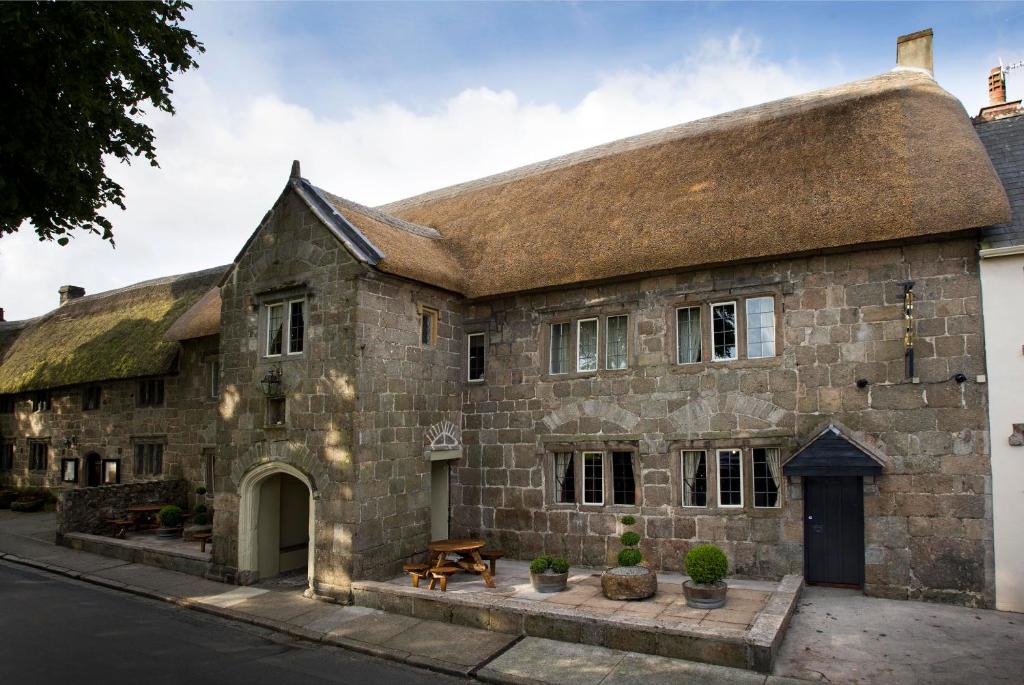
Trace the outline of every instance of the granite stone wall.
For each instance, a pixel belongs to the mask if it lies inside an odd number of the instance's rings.
[[[156,503],[173,504],[187,509],[190,482],[182,479],[169,479],[65,490],[60,493],[56,512],[57,532],[58,540],[63,534],[76,532],[94,534],[109,534],[109,526],[101,522],[102,515],[120,518],[126,518],[128,506]]]
[[[486,382],[465,387],[463,409],[464,456],[456,470],[452,499],[456,535],[482,536],[520,559],[546,552],[566,555],[573,562],[602,566],[618,551],[619,515],[637,514],[644,555],[654,567],[677,570],[689,546],[712,541],[726,551],[736,576],[775,577],[803,571],[802,485],[797,477],[784,484],[780,509],[752,508],[750,449],[761,446],[780,447],[783,460],[830,422],[840,423],[853,437],[885,456],[884,475],[865,481],[865,590],[872,595],[991,606],[993,585],[990,478],[985,386],[976,380],[985,370],[976,241],[963,239],[770,261],[466,304],[463,328],[488,334]],[[777,316],[777,354],[772,358],[676,365],[675,309],[702,304],[707,327],[708,303],[774,296]],[[554,503],[553,452],[617,447],[639,454],[639,499],[636,506],[591,506]],[[613,314],[629,315],[628,369],[554,375],[548,373],[548,324]],[[700,510],[681,507],[681,449],[744,449],[744,507],[717,508],[712,470],[708,506]],[[905,376],[901,283],[914,280],[917,382]],[[959,372],[968,377],[961,385],[950,379]]]
[[[16,448],[13,471],[0,471],[0,484],[22,487],[45,487],[55,491],[84,487],[87,483],[86,457],[94,453],[104,460],[120,460],[121,483],[167,478],[183,478],[202,483],[201,453],[203,448],[214,444],[216,400],[209,393],[209,362],[216,354],[218,343],[215,335],[207,338],[184,342],[175,373],[164,376],[165,404],[159,407],[136,407],[137,380],[116,380],[93,384],[101,387],[101,405],[99,409],[83,411],[82,396],[84,386],[55,389],[51,392],[52,409],[32,413],[29,394],[18,396],[14,414],[0,414],[0,440],[13,440]],[[163,474],[156,476],[134,473],[133,442],[138,439],[164,441]],[[29,440],[45,440],[49,447],[46,471],[29,471]],[[61,460],[75,458],[80,462],[78,483],[62,482]]]

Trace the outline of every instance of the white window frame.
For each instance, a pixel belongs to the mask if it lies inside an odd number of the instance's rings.
[[[674,320],[676,343],[676,364],[682,366],[703,363],[704,359],[703,350],[703,331],[702,329],[703,321],[698,322],[701,327],[699,338],[699,345],[698,356],[701,358],[697,361],[688,361],[686,362],[680,361],[681,343],[679,336],[679,312],[684,311],[697,310],[703,319],[702,309],[701,305],[685,305],[676,308],[675,321]]]
[[[555,326],[565,326],[567,334],[571,336],[571,321],[561,321],[549,323],[548,335],[549,339],[549,370],[548,368],[549,375],[563,375],[569,373],[568,369],[563,367],[560,371],[553,371],[553,362],[556,357],[556,351],[554,347],[554,338],[553,331]],[[568,366],[568,359],[565,359],[565,366]],[[567,348],[571,347],[569,344]]]
[[[743,450],[740,448],[721,448],[716,450],[716,474],[717,500],[719,508],[742,509],[744,506],[744,485]],[[739,504],[722,504],[722,498],[721,477],[721,461],[720,457],[723,452],[735,452],[739,454],[739,462],[740,500]]]
[[[467,382],[474,383],[481,383],[485,380],[486,372],[486,359],[487,353],[486,334],[483,332],[473,332],[467,334],[466,338],[467,342],[467,357],[466,355]],[[484,366],[482,375],[478,378],[471,377],[471,356],[472,342],[474,337],[478,337],[483,338],[484,344]]]
[[[613,314],[605,317],[605,370],[624,370],[629,368],[629,324],[629,314]],[[625,328],[625,343],[626,347],[625,351],[624,366],[612,368],[610,365],[611,356],[609,347],[611,341],[611,337],[609,333],[609,321],[612,319],[618,319],[623,317],[626,321]]]
[[[274,303],[265,305],[265,316],[266,320],[265,325],[266,336],[265,347],[265,357],[282,357],[287,347],[287,319],[285,313],[285,302],[276,302]],[[272,320],[271,311],[275,308],[280,308],[282,312],[281,319],[282,332],[281,347],[281,352],[271,353],[271,341],[272,343],[271,324]]]
[[[755,296],[744,299],[744,331],[745,329],[744,343],[746,351],[746,355],[748,359],[754,359],[771,358],[777,356],[777,318],[775,308],[775,296]],[[752,355],[750,349],[750,344],[749,335],[751,330],[750,321],[749,302],[768,299],[772,304],[772,341],[773,355]],[[759,324],[756,328],[759,330],[766,330]],[[763,340],[756,343],[763,347],[764,342]]]
[[[581,478],[580,503],[585,506],[603,506],[605,502],[606,479],[605,476],[605,457],[604,452],[591,450],[581,452],[581,463],[582,469]],[[596,456],[601,467],[601,486],[600,488],[601,500],[596,502],[592,501],[587,501],[587,456]]]
[[[782,506],[783,492],[785,480],[785,476],[781,476],[781,480],[777,487],[776,500],[776,504],[772,506],[763,506],[757,504],[757,488],[755,475],[756,471],[754,470],[756,457],[754,452],[758,449],[769,450],[775,450],[779,455],[779,460],[781,465],[781,449],[777,447],[766,447],[762,448],[755,448],[751,449],[751,460],[752,466],[751,481],[752,489],[753,507],[757,509],[780,509]]]
[[[707,474],[708,466],[708,450],[704,449],[682,449],[680,452],[680,478],[681,488],[680,492],[681,498],[681,507],[685,508],[700,509],[707,509],[709,506],[707,488],[705,490],[705,505],[689,505],[685,504],[686,481],[685,476],[685,462],[687,453],[698,453],[703,454],[705,465],[705,487],[708,482]]]
[[[305,309],[305,298],[292,299],[288,301],[286,310],[287,316],[284,322],[286,343],[283,347],[287,352],[288,355],[299,355],[303,353],[305,348],[305,333],[307,329],[307,317]],[[303,323],[303,349],[298,351],[293,350],[293,341],[291,329],[291,319],[292,305],[299,303],[302,309]]]
[[[209,361],[209,398],[216,399],[220,397],[219,386],[220,364],[219,357],[212,357]]]
[[[576,321],[576,369],[577,373],[592,373],[598,371],[600,367],[599,350],[600,352],[600,322],[598,317],[592,317],[594,318],[580,319]],[[594,367],[585,369],[580,367],[581,335],[581,328],[583,323],[594,322],[596,339],[595,342],[595,354]]]
[[[740,345],[738,310],[738,305],[736,300],[731,301],[726,301],[710,303],[709,306],[711,341],[711,345],[712,361],[734,361],[739,359]],[[730,357],[719,357],[716,352],[715,347],[715,320],[714,311],[716,307],[728,306],[726,305],[732,305],[734,314],[734,324],[735,328],[734,333],[735,342],[734,347],[734,356]]]

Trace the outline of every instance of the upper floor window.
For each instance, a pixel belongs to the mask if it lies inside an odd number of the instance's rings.
[[[286,302],[279,302],[266,305],[266,323],[267,327],[266,342],[266,356],[271,357],[286,354],[300,354],[304,348],[305,318],[305,300],[300,299]]]
[[[163,471],[163,456],[164,446],[163,442],[157,441],[143,441],[135,443],[134,466],[134,472],[135,476],[141,476],[145,475],[152,476],[160,475]]]
[[[209,387],[208,389],[210,398],[219,398],[220,370],[220,363],[218,357],[213,357],[208,361],[209,383]]]
[[[712,326],[712,339],[713,361],[738,359],[736,306],[735,302],[711,304]]]
[[[148,379],[139,381],[138,386],[136,406],[140,407],[156,407],[163,406],[164,402],[164,379]]]
[[[52,399],[50,391],[39,391],[34,393],[33,393],[31,401],[32,405],[32,411],[35,412],[49,411],[52,407]]]
[[[754,508],[772,508],[781,506],[780,490],[782,482],[782,474],[780,452],[779,448],[755,448],[752,452]]]
[[[628,315],[617,315],[606,317],[606,368],[612,370],[625,369],[628,364]]]
[[[467,337],[467,347],[468,381],[480,381],[484,379],[485,373],[485,362],[486,340],[485,333],[470,333]]]
[[[721,449],[717,451],[718,463],[718,503],[720,507],[743,507],[743,481],[742,452],[738,449]]]
[[[702,361],[702,343],[701,308],[697,306],[677,309],[676,315],[677,331],[677,364],[698,363]]]
[[[775,322],[774,297],[756,297],[746,299],[746,324],[747,358],[775,357]]]
[[[0,396],[0,414],[13,414],[15,409],[15,395],[4,394]]]
[[[706,452],[701,450],[683,450],[682,455],[682,507],[707,507],[707,461]]]
[[[571,334],[569,323],[564,322],[562,323],[555,323],[550,325],[550,357],[549,370],[551,374],[560,374],[569,372],[568,363],[568,357]]]
[[[48,467],[48,458],[49,446],[46,441],[38,440],[29,440],[29,470],[34,471],[46,471]]]
[[[576,371],[596,371],[598,367],[598,318],[581,320],[577,321],[577,358]]]
[[[101,386],[90,386],[83,389],[82,402],[82,407],[83,411],[97,410],[101,408],[101,399],[102,391]]]
[[[437,310],[430,307],[420,306],[420,341],[423,346],[432,346],[436,345],[439,314]]]

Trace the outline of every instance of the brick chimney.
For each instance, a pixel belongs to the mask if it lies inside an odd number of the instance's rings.
[[[995,67],[991,69],[988,79],[989,107],[1002,104],[1006,103],[1006,90],[1005,73],[1001,67]]]
[[[1000,66],[991,68],[988,78],[989,105],[980,110],[974,121],[989,121],[1016,116],[1024,113],[1019,99],[1011,102],[1006,102],[1006,70]]]
[[[4,322],[5,321],[4,314],[4,309],[2,308],[0,308],[0,322]]]
[[[913,33],[897,37],[897,70],[903,69],[927,72],[930,76],[934,76],[933,51],[933,32],[930,28]]]
[[[85,296],[85,289],[81,287],[72,285],[63,285],[59,289],[60,306],[72,300]]]

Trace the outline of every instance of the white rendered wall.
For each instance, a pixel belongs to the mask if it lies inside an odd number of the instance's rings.
[[[981,267],[991,435],[994,541],[997,609],[1024,612],[1024,446],[1012,447],[1007,443],[1014,423],[1024,423],[1024,264],[1024,254],[982,258]]]

